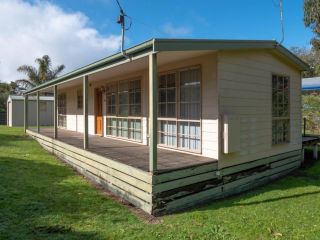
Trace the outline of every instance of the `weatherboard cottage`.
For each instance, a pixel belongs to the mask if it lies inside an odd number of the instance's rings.
[[[127,201],[153,215],[161,215],[249,189],[284,175],[300,166],[302,145],[301,126],[301,72],[309,68],[306,64],[281,45],[274,41],[159,39],[152,39],[131,48],[122,53],[115,54],[38,86],[26,92],[25,99],[26,113],[28,113],[28,96],[52,92],[54,95],[54,128],[28,128],[28,114],[24,115],[26,132],[40,143],[43,147],[68,163],[81,173]]]

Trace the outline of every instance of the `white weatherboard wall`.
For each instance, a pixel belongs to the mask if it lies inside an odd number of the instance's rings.
[[[221,153],[219,157],[219,168],[230,166],[290,151],[297,150],[302,148],[301,123],[301,75],[298,70],[270,52],[266,50],[257,50],[255,51],[240,51],[220,52],[218,58],[219,107],[220,115],[226,115],[230,114],[239,116],[240,120],[240,151],[234,153],[226,154]],[[272,141],[272,73],[290,76],[290,143],[273,146]]]
[[[202,88],[202,123],[202,146],[201,155],[218,159],[218,111],[217,76],[217,53],[212,53],[172,63],[163,66],[159,66],[158,71],[159,73],[187,67],[197,66],[201,66],[202,78],[201,86]],[[132,79],[141,79],[142,91],[142,144],[148,144],[148,121],[147,121],[149,109],[148,97],[149,89],[148,77],[149,73],[148,66],[146,66],[145,70],[136,72],[131,74],[121,75],[111,78],[106,74],[104,81],[90,81],[90,75],[89,79],[89,134],[95,134],[94,107],[94,89],[105,85],[114,81]],[[74,131],[83,132],[83,114],[82,109],[77,109],[77,91],[82,89],[80,82],[77,88],[75,87],[58,90],[61,93],[66,93],[67,99],[67,129]],[[106,138],[105,131],[106,121],[105,108],[106,110],[105,94],[103,94],[103,98],[104,132],[103,134]]]

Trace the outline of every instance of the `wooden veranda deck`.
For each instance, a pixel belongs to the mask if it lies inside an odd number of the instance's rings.
[[[158,149],[158,166],[159,172],[149,172],[149,147],[140,144],[96,136],[89,136],[89,149],[83,150],[83,138],[81,133],[64,130],[58,130],[58,139],[53,139],[53,130],[49,128],[42,128],[40,134],[30,129],[25,132],[40,143],[43,148],[65,161],[80,173],[111,192],[150,214],[161,215],[190,207],[202,203],[242,192],[287,174],[301,165],[301,149],[296,150],[220,169],[217,160],[194,155],[162,149]]]
[[[132,142],[119,140],[112,138],[107,138],[93,135],[89,135],[89,147],[87,150],[91,152],[113,160],[140,169],[147,172],[149,168],[149,150],[148,146],[143,145]],[[201,156],[169,150],[158,148],[158,172],[165,172],[185,168],[193,166],[206,164],[218,161],[218,160]],[[60,129],[58,131],[58,138],[57,140],[82,149],[83,147],[83,133]],[[39,134],[52,138],[53,136],[53,128],[42,128]],[[28,130],[35,131],[32,128]]]

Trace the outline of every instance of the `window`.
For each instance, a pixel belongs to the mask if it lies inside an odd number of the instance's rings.
[[[130,81],[130,85],[129,90],[130,97],[129,102],[130,116],[141,116],[141,81],[139,80],[133,80],[135,81]]]
[[[59,94],[58,97],[58,126],[66,128],[67,127],[66,114],[66,95],[65,93],[63,94]]]
[[[119,116],[123,116],[127,117],[129,114],[129,82],[127,81],[120,81],[119,86],[119,90],[118,94],[119,98]]]
[[[289,98],[290,94],[289,89],[289,77],[277,75],[273,75],[272,78],[272,144],[288,143],[290,140],[290,115],[289,108],[290,110]]]
[[[129,139],[136,141],[141,141],[142,136],[141,131],[141,80],[123,80],[108,85],[106,89],[107,105],[106,103],[107,121],[107,125],[106,134],[112,136],[124,138]]]
[[[173,73],[163,74],[159,76],[159,86],[158,90],[159,100],[159,143],[164,146],[195,152],[201,152],[201,127],[200,123],[201,115],[201,90],[200,86],[201,72],[200,68],[190,68],[188,69],[180,70]]]
[[[77,108],[79,109],[83,109],[83,94],[82,90],[78,90],[77,93]]]
[[[113,84],[108,85],[106,89],[106,95],[107,107],[106,111],[107,115],[116,115],[116,106],[117,88],[117,84],[113,83]]]
[[[159,95],[158,99],[159,105],[159,117],[176,117],[176,74],[174,73],[173,73],[165,75],[161,75],[159,81]]]

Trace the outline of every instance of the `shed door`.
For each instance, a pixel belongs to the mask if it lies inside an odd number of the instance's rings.
[[[95,89],[95,123],[96,128],[95,130],[96,134],[101,135],[103,134],[103,124],[102,107],[102,93],[100,89]]]

